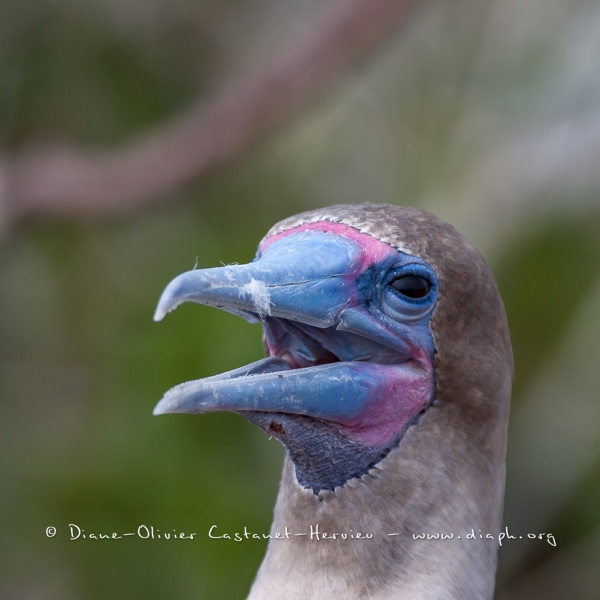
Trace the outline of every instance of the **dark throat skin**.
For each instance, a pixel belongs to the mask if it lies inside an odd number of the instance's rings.
[[[444,436],[437,420],[446,411],[445,420],[460,420],[460,416],[434,403],[415,425],[407,430],[401,442],[367,474],[350,480],[334,491],[323,490],[317,495],[299,483],[293,462],[286,457],[271,533],[284,532],[287,526],[292,535],[291,540],[272,540],[249,597],[253,600],[272,598],[273,589],[279,589],[281,598],[332,598],[382,600],[456,599],[477,600],[492,598],[498,546],[497,535],[500,531],[504,478],[504,465],[492,459],[498,449],[491,444],[480,454],[477,440],[459,435]],[[463,538],[443,541],[414,539],[420,533],[452,533]],[[470,530],[492,533],[494,540],[465,539]],[[318,539],[313,535],[317,527],[321,534],[348,534],[348,539]],[[358,533],[372,535],[370,539],[355,539]],[[498,436],[494,442],[505,445],[505,436]],[[479,477],[465,476],[465,465],[468,473],[479,473]],[[436,441],[424,446],[423,439]],[[448,460],[439,461],[440,451]]]
[[[277,413],[244,412],[243,416],[283,444],[287,454],[294,464],[296,477],[300,485],[311,490],[317,495],[324,490],[332,490],[345,484],[348,480],[365,475],[381,461],[398,442],[400,436],[388,446],[368,446],[341,434],[335,427],[328,423],[302,416]]]
[[[382,446],[369,446],[342,434],[333,424],[298,415],[289,415],[282,413],[242,412],[242,416],[262,429],[265,433],[281,442],[294,465],[296,479],[302,487],[312,490],[315,495],[325,490],[331,491],[346,484],[349,480],[365,476],[381,462],[393,448],[397,447],[408,427],[417,423],[421,415],[417,415],[412,421],[387,444]]]

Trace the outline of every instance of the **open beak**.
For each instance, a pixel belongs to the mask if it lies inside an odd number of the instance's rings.
[[[220,308],[241,316],[252,322],[263,321],[270,357],[226,373],[181,384],[169,390],[155,408],[154,414],[175,413],[204,413],[217,411],[282,413],[300,415],[351,426],[359,422],[391,385],[413,376],[403,362],[409,358],[405,340],[392,332],[362,306],[356,280],[360,269],[364,267],[364,253],[359,244],[347,238],[314,231],[286,236],[270,244],[262,255],[250,264],[189,271],[175,278],[165,289],[158,303],[155,319],[159,320],[183,302],[190,301]],[[369,363],[372,352],[380,352],[384,345],[395,359]]]

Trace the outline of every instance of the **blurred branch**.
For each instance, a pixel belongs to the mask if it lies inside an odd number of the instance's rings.
[[[489,260],[504,249],[513,232],[519,231],[519,224],[538,218],[542,214],[559,214],[563,210],[572,215],[577,211],[585,213],[598,207],[597,194],[585,190],[596,190],[600,184],[600,172],[597,158],[600,154],[600,111],[594,111],[553,122],[544,129],[518,135],[514,134],[506,140],[495,142],[488,153],[473,161],[466,178],[452,191],[446,184],[427,199],[427,206],[441,214],[446,206],[452,206],[455,213],[467,215],[460,228]],[[569,203],[564,203],[565,194],[569,194]]]
[[[330,4],[314,15],[313,20],[300,30],[298,38],[268,66],[244,78],[232,81],[216,90],[212,97],[200,99],[185,112],[117,148],[107,150],[87,149],[62,145],[29,146],[10,156],[0,156],[0,226],[9,227],[25,216],[32,214],[47,214],[72,217],[108,216],[140,207],[233,159],[247,146],[296,113],[387,33],[406,19],[416,0],[349,0]]]

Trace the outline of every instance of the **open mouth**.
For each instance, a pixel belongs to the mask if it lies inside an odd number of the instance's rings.
[[[262,322],[268,357],[228,372],[180,384],[167,392],[156,407],[154,413],[204,413],[222,411],[238,413],[281,441],[294,462],[299,482],[315,491],[332,488],[366,472],[401,440],[407,428],[430,406],[434,394],[433,343],[428,323],[437,293],[436,276],[427,264],[353,229],[348,236],[315,230],[290,233],[266,244],[256,260],[249,264],[190,271],[175,278],[163,291],[155,316],[158,321],[183,302],[190,301],[227,310],[253,323]]]
[[[412,273],[421,265],[405,267],[403,262],[415,260],[377,241],[376,264],[366,261],[365,248],[373,249],[373,238],[362,242],[317,231],[288,235],[272,244],[251,264],[190,271],[175,278],[163,292],[157,310],[157,321],[184,301],[191,301],[227,310],[252,322],[262,321],[268,357],[243,367],[217,375],[181,384],[168,391],[156,407],[155,414],[229,411],[247,415],[251,413],[278,413],[327,423],[343,436],[374,446],[389,443],[429,404],[433,393],[433,345],[427,325],[429,305],[412,301],[402,304],[398,291],[385,283],[402,268]],[[406,303],[406,322],[396,316]]]
[[[179,412],[190,413],[204,413],[224,410],[238,412],[246,411],[277,412],[309,416],[316,419],[332,421],[341,425],[354,426],[362,413],[364,395],[380,387],[375,378],[385,370],[397,370],[410,378],[413,370],[417,375],[421,370],[417,363],[410,361],[392,364],[398,357],[393,355],[389,348],[382,347],[355,334],[338,331],[334,328],[320,329],[282,319],[269,317],[264,320],[265,343],[269,357],[224,373],[180,384],[168,391],[155,409],[154,414]],[[336,396],[338,401],[332,403],[328,398]],[[381,358],[381,362],[372,362],[374,357]]]
[[[277,357],[286,361],[292,369],[311,367],[319,365],[340,362],[342,359],[323,345],[323,336],[317,328],[295,324],[289,320],[273,318],[267,318],[264,322],[264,341],[267,352],[271,357]]]

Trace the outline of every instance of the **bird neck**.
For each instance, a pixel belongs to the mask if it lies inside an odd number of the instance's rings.
[[[400,446],[395,449],[366,476],[351,480],[333,492],[323,491],[318,496],[298,483],[292,461],[286,457],[267,553],[250,593],[249,600],[260,600],[276,596],[289,599],[339,597],[349,600],[362,598],[370,600],[436,598],[487,599],[493,596],[504,483],[504,435],[497,437],[500,447],[484,449],[468,447],[473,443],[466,437],[453,435],[445,438],[436,430],[436,418],[426,419],[419,432],[410,429]],[[436,440],[434,445],[423,447],[423,439]],[[453,465],[461,465],[461,472],[453,472]]]

